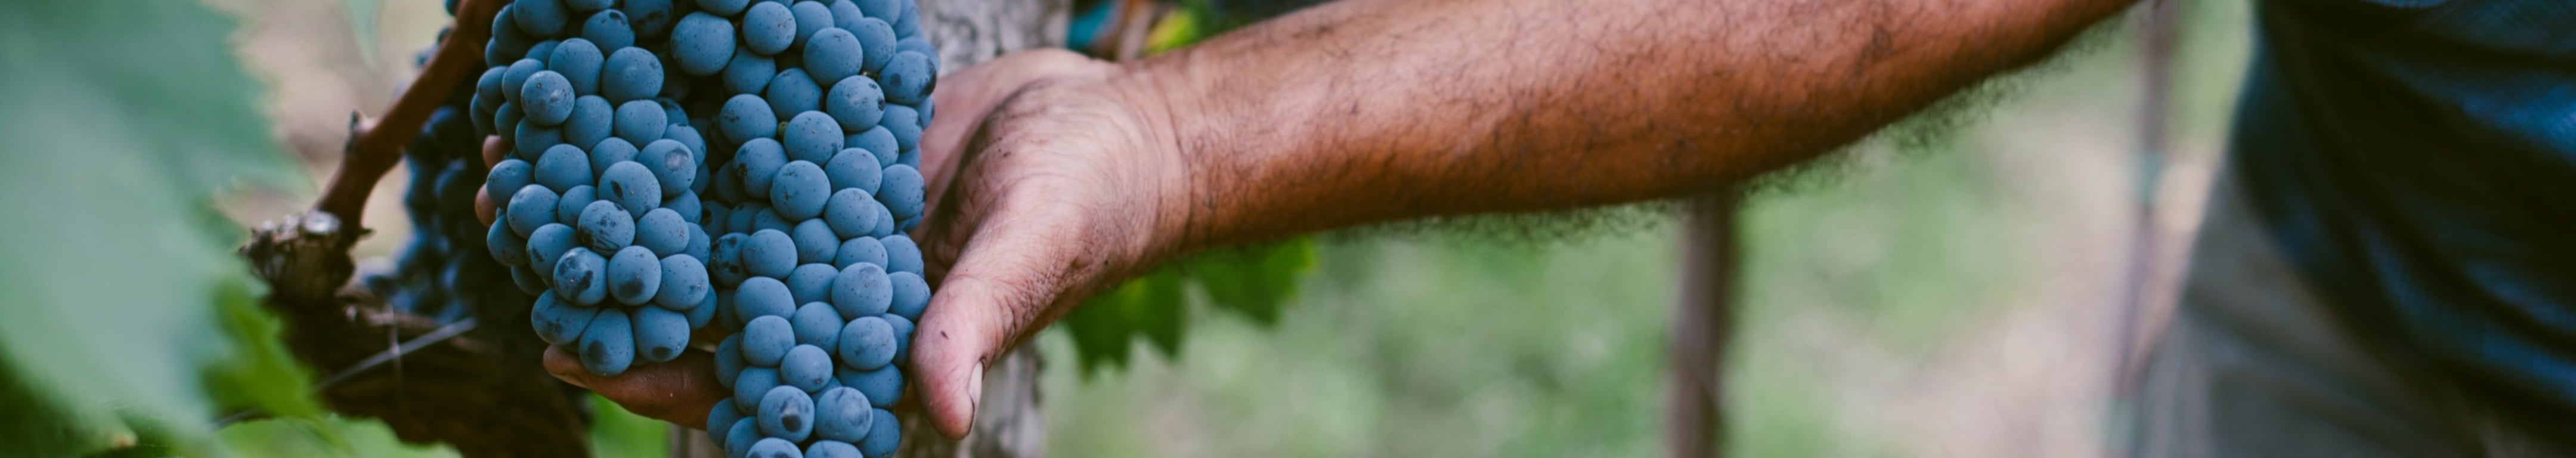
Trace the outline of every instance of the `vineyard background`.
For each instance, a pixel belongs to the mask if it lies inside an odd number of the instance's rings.
[[[2136,160],[2139,49],[2129,26],[2108,25],[2056,62],[1967,96],[1962,108],[1896,128],[1822,164],[1766,182],[1744,208],[1747,254],[1737,342],[1726,372],[1732,456],[2083,456],[2100,454],[2117,407],[2109,394],[2136,179],[2158,176],[2159,238],[2178,242],[2192,225],[2246,56],[2246,13],[2242,2],[2184,1],[2175,98],[2174,149],[2161,174],[2143,174]],[[1481,230],[1491,223],[1360,231],[1317,238],[1315,265],[1275,325],[1194,307],[1177,357],[1142,352],[1125,367],[1084,371],[1065,332],[1052,330],[1035,345],[1050,365],[1043,378],[1048,453],[1063,456],[1641,456],[1659,453],[1670,311],[1678,296],[1680,225],[1669,210],[1642,208],[1573,216],[1608,222],[1561,239]],[[258,188],[218,195],[216,209],[239,227],[304,208],[337,159],[351,111],[380,112],[446,18],[434,0],[205,0],[241,20],[232,45],[267,92],[260,102],[278,146],[305,172],[277,190]],[[379,423],[324,416],[243,422],[219,430],[215,439],[243,456],[450,456],[445,448],[400,445]],[[601,456],[662,456],[667,428],[595,401],[594,445]],[[366,217],[380,231],[355,249],[360,259],[388,255],[404,235],[397,199],[378,198]],[[379,186],[379,196],[399,194],[407,174],[398,170]]]

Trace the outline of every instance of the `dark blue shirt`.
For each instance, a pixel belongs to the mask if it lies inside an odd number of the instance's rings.
[[[2272,0],[2257,4],[2258,43],[2231,145],[2234,171],[2262,222],[2348,325],[2391,363],[2440,383],[2455,383],[2505,409],[2571,421],[2576,410],[2576,0]]]

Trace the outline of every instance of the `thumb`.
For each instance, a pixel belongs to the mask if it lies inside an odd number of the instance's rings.
[[[984,371],[1028,333],[1041,328],[1051,315],[1051,300],[1063,290],[1060,281],[1068,275],[1053,268],[1065,266],[1056,260],[1066,245],[1050,243],[1049,228],[1010,224],[985,225],[947,273],[914,335],[912,363],[921,384],[918,391],[934,426],[943,434],[956,439],[969,433],[982,392]]]

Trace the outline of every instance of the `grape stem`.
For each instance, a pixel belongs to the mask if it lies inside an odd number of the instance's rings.
[[[350,140],[344,146],[344,159],[335,170],[314,210],[335,215],[351,227],[362,227],[363,210],[375,185],[397,163],[402,148],[415,138],[424,122],[450,95],[465,78],[472,78],[482,66],[484,43],[488,40],[493,19],[506,0],[462,0],[457,7],[453,26],[439,45],[437,52],[382,116],[372,119],[352,119]]]

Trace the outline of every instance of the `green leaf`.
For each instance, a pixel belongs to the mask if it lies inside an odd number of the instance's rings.
[[[1315,246],[1313,240],[1302,238],[1278,243],[1204,253],[1164,265],[1150,273],[1090,299],[1057,324],[1072,337],[1079,365],[1087,376],[1094,371],[1123,367],[1131,358],[1132,340],[1141,339],[1168,358],[1179,357],[1190,317],[1190,291],[1194,286],[1205,293],[1213,307],[1238,312],[1264,326],[1274,324],[1288,300],[1293,298],[1299,279],[1315,265]]]
[[[1315,265],[1315,245],[1311,239],[1301,238],[1279,243],[1243,248],[1237,251],[1206,254],[1186,267],[1217,308],[1239,312],[1263,325],[1275,324],[1283,308],[1294,296],[1299,276]]]
[[[667,456],[669,423],[634,414],[606,398],[594,394],[589,397],[593,419],[589,434],[593,455],[603,457],[656,457]]]
[[[231,46],[234,21],[194,2],[101,2],[85,0],[17,0],[0,3],[0,82],[0,166],[0,210],[15,217],[0,219],[0,257],[0,317],[0,365],[7,366],[8,386],[44,413],[53,442],[0,444],[3,449],[83,450],[130,445],[137,430],[165,434],[184,451],[212,447],[209,423],[215,403],[205,391],[206,371],[235,352],[215,304],[254,295],[244,264],[229,251],[242,235],[208,206],[219,190],[247,179],[279,184],[301,180],[270,141],[267,122],[258,105],[261,86],[243,70]]]

